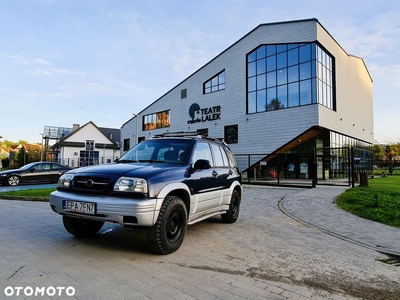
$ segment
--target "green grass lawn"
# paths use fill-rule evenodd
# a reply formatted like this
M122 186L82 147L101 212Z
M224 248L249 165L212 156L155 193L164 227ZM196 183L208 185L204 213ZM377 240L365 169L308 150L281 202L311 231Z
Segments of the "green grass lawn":
M1 198L14 197L26 197L27 200L37 200L48 201L50 193L56 190L56 188L45 188L41 189L31 189L15 191L4 192L0 193Z
M338 196L336 202L339 207L361 217L396 227L400 227L400 176L389 176L385 177L368 179L369 187L357 187L350 189Z

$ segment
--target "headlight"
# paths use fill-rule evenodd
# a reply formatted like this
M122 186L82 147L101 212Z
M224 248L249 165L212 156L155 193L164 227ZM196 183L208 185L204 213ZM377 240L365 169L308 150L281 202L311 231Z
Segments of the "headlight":
M147 181L141 178L122 177L117 180L114 186L114 191L123 192L132 192L147 193L148 189L147 188Z
M69 187L71 182L73 179L75 174L64 174L59 178L58 183L58 187L67 188Z

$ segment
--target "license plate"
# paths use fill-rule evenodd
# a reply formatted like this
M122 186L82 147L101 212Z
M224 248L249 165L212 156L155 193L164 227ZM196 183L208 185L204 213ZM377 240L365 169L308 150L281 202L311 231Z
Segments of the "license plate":
M95 203L83 202L72 201L64 200L63 203L63 210L73 212L87 214L95 214L96 212L96 207Z

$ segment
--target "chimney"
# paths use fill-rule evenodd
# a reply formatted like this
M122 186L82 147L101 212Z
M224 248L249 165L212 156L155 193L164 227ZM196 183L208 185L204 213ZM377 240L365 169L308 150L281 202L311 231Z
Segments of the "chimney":
M80 128L80 125L78 124L73 124L72 132L74 132Z

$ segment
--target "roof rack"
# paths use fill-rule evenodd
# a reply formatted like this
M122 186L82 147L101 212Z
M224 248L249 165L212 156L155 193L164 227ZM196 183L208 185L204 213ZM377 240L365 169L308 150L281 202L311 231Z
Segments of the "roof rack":
M200 138L212 140L216 140L212 138L210 138L206 135L197 134L199 133L197 131L193 131L189 132L179 131L181 132L168 132L154 135L152 138L172 137L187 137Z

